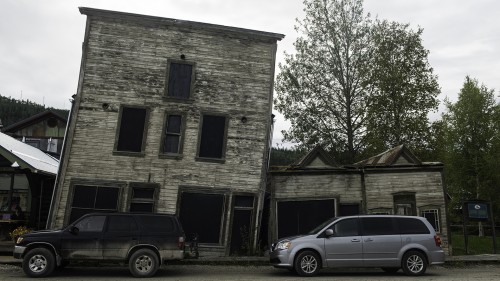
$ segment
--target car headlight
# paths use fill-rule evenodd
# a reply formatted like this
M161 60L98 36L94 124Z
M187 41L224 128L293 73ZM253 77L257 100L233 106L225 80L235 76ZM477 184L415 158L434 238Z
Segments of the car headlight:
M23 240L23 237L18 237L16 241L16 244L20 244Z
M282 250L286 250L290 248L292 243L290 242L292 241L283 240L285 241L281 241L277 243L276 248L277 249Z

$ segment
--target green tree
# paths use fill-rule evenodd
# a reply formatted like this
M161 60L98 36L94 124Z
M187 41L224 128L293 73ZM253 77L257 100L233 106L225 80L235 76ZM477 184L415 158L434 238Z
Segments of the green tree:
M363 14L362 0L304 0L306 17L295 27L297 32L302 34L295 43L296 54L285 54L285 64L279 64L280 71L276 83L277 96L274 103L277 110L293 123L289 131L283 133L286 140L297 142L303 147L311 148L320 143L326 149L333 152L338 160L352 163L362 145L365 129L364 125L366 116L365 111L369 104L369 95L365 86L368 80L364 67L371 57L370 32L371 23L368 15Z
M452 209L460 206L462 200L481 199L491 200L496 205L500 204L500 197L498 191L499 181L498 172L500 167L497 161L500 157L499 136L499 105L494 98L494 91L478 83L480 82L467 76L456 103L446 101L447 111L442 117L446 125L446 148L447 154L445 159L448 190L452 196Z
M437 110L438 102L437 97L440 91L436 76L429 64L427 59L429 51L423 47L421 37L424 29L411 30L408 24L401 24L396 22L378 21L373 28L374 57L370 68L371 78L370 83L374 90L371 97L371 103L368 109L367 128L367 140L370 153L379 152L401 144L405 144L412 148L418 154L429 146L430 128L428 117L430 111Z

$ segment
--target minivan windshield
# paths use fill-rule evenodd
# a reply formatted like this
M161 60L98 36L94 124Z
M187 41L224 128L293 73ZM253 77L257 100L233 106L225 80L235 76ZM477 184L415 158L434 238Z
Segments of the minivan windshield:
M322 223L309 232L308 231L308 235L312 235L317 233L325 227L333 222L339 218L336 217L332 217L334 218L331 218Z

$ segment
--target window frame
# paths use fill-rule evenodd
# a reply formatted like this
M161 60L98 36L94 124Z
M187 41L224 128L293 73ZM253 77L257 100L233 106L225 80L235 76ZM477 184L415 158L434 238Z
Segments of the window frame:
M160 185L156 183L131 182L129 185L129 199L127 205L127 211L132 213L131 209L131 205L134 203L151 203L153 204L151 213L156 213L157 211L158 200L160 188ZM135 188L140 189L149 189L153 188L154 189L153 198L149 199L143 198L134 198L134 190ZM143 213L141 212L132 212L135 213Z
M185 137L186 125L187 114L183 112L177 111L167 111L164 115L164 121L161 138L160 149L159 154L160 158L164 158L181 159L183 156L184 141ZM167 137L168 117L173 115L177 115L181 117L181 128L179 136L180 136L179 142L178 153L165 152L165 142Z
M427 206L429 207L423 207L419 209L420 216L426 218L428 221L427 217L424 216L424 213L429 213L430 211L434 211L435 215L435 219L436 227L429 221L429 222L434 229L436 233L441 233L441 229L442 229L441 225L440 208L432 206Z
M229 115L225 114L216 113L210 112L202 112L200 116L200 121L199 125L198 134L197 150L195 159L196 161L207 162L221 163L225 163L226 159L227 141L229 126ZM205 116L223 117L225 118L224 131L221 155L221 158L203 157L199 156L201 148L202 142L203 127Z
M191 102L195 99L193 97L195 81L196 63L192 61L181 60L175 59L167 59L166 71L165 80L164 99L169 101L178 102ZM171 69L171 65L172 63L179 64L187 64L192 66L190 86L189 90L188 97L186 98L171 96L169 94L169 85Z
M416 202L416 193L414 192L401 192L392 194L393 196L394 215L410 215L415 216L417 215ZM398 213L399 206L403 207L405 210L409 210L412 212L409 214L402 214Z
M120 105L119 113L116 130L115 141L113 151L113 155L131 156L140 157L145 157L145 148L147 140L148 125L150 116L150 108L145 106L135 105ZM142 138L141 151L137 152L133 151L124 151L118 150L118 143L119 143L121 127L123 114L123 108L144 109L145 111L145 116L143 132Z

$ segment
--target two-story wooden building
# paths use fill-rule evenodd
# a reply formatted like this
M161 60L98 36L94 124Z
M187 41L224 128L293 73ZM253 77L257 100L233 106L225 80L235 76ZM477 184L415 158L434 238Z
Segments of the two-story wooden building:
M285 35L218 25L87 8L80 8L80 12L87 17L79 82L73 105L52 208L49 227L62 227L86 213L98 211L160 212L178 214L187 234L195 233L199 235L200 251L206 255L229 255L256 245L266 182L267 160L270 147L272 96L277 42Z

